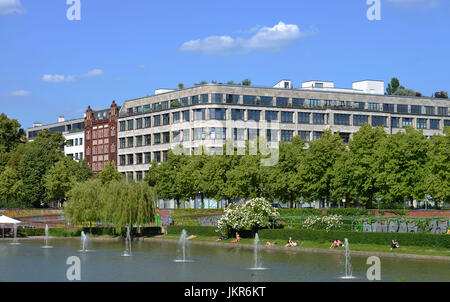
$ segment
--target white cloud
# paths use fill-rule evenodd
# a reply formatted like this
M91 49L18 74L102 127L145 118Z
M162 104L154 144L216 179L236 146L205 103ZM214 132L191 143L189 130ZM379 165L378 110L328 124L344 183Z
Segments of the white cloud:
M0 0L0 15L3 15L15 13L25 13L25 10L20 1L21 0Z
M69 75L67 76L55 74L44 74L42 78L41 77L42 81L51 83L68 82L74 81L78 78L88 78L102 75L104 74L103 70L99 69L94 69L84 74L78 75Z
M16 90L18 91L13 91L5 95L12 97L24 97L29 95L29 91L25 90Z
M141 69L145 69L146 65L145 67L145 64L142 64L138 65L138 68Z
M251 29L250 32L254 34L249 38L238 37L234 38L226 35L222 36L211 36L206 38L195 40L191 40L186 42L181 46L180 50L188 52L199 52L209 54L219 54L242 53L247 53L254 50L280 50L298 41L303 37L311 32L301 32L298 26L296 25L280 22L272 27L262 27L258 26Z

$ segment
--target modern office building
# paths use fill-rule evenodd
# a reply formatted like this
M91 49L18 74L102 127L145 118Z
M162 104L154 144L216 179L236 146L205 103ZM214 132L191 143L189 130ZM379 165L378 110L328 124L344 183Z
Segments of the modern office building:
M84 139L85 143L84 147L85 157L86 161L94 173L99 173L107 162L111 162L115 165L117 165L117 125L120 107L113 101L109 109L106 109L94 111L89 106L86 112L84 122Z
M60 116L57 123L42 125L41 123L35 122L32 128L28 128L27 137L29 141L33 141L36 137L40 131L47 129L49 130L51 134L58 132L62 133L66 140L66 144L63 150L66 156L69 156L78 161L79 160L84 158L84 118L73 119L71 120L67 120L62 116Z
M119 113L118 142L118 169L129 179L140 180L145 176L153 159L159 162L166 160L169 149L181 144L186 151L197 151L200 146L206 146L210 153L221 153L225 138L234 141L235 146L243 146L246 141L258 136L266 137L270 144L277 145L280 140L290 141L296 134L308 142L321 137L325 129L331 128L333 132L338 132L346 143L364 122L374 126L382 126L388 134L403 131L406 126L422 129L425 136L430 137L443 132L444 126L450 126L449 100L423 97L384 96L384 82L371 80L354 82L351 89L334 88L334 82L318 81L303 82L300 88L294 88L290 80L282 80L273 87L262 87L235 85L207 84L179 90L157 90L155 95L125 101Z

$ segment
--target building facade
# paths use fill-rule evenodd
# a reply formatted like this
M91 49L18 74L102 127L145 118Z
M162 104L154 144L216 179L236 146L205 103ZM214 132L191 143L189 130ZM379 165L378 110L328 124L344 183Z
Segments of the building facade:
M65 155L71 157L75 160L79 160L84 158L84 118L81 118L69 120L66 121L63 116L60 116L57 123L43 125L40 123L35 122L32 128L28 128L27 135L28 141L33 141L37 136L39 132L48 129L51 134L58 132L62 133L62 134L66 140L66 143L63 150Z
M384 83L380 81L364 81L354 82L351 89L334 88L334 82L309 81L303 83L302 88L293 89L290 80L282 80L273 87L209 84L178 90L166 90L151 96L125 101L120 111L118 122L118 168L128 179L141 180L148 171L151 161L161 162L165 161L169 150L181 144L187 153L198 151L200 146L205 146L211 154L224 152L222 147L226 139L233 141L235 146L245 146L245 141L260 136L265 137L270 145L278 145L279 140L290 141L296 134L308 142L320 138L325 129L330 128L334 132L338 132L346 143L364 122L370 125L383 127L387 133L395 133L403 130L407 126L423 130L424 135L428 137L443 133L443 128L450 125L450 100L420 97L384 96Z
M94 173L97 173L101 171L107 162L111 162L117 166L117 125L120 107L113 101L109 109L93 111L89 106L85 114L84 127L84 149L86 162Z

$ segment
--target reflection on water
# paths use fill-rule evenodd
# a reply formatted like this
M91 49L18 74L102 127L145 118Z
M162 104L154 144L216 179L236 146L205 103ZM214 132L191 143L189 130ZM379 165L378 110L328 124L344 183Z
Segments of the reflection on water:
M133 257L122 257L123 241L112 242L90 240L90 247L96 252L88 253L79 253L79 240L61 239L52 241L53 249L40 249L40 241L24 240L20 246L9 245L7 241L0 242L0 281L66 281L66 270L70 267L66 263L68 256L78 256L81 261L81 281L120 281L215 282L227 281L248 282L281 282L316 281L367 281L366 272L369 267L366 263L367 257L352 255L351 259L355 280L342 280L343 268L340 255L285 251L264 248L259 251L266 270L248 270L254 264L254 250L241 247L190 245L190 255L196 262L176 263L172 260L179 258L177 242L158 241L146 242L139 241L133 242ZM381 281L449 281L450 262L439 261L386 258L381 257Z

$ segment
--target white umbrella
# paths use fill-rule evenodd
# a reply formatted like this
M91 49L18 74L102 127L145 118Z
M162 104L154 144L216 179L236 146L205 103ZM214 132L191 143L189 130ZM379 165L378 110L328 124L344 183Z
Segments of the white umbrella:
M1 215L0 218L0 224L14 224L21 223L21 221L8 217L4 215Z

